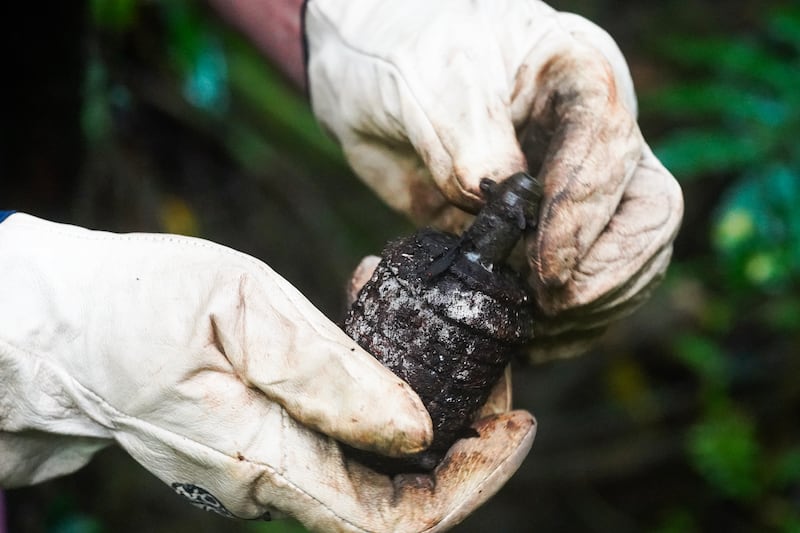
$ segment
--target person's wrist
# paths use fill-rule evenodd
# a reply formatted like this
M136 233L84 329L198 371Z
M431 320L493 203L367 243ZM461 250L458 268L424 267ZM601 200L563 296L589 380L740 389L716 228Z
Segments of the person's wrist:
M293 85L302 90L306 89L306 72L304 56L304 42L302 21L305 0L264 1L258 0L208 0L223 18L248 38L256 47Z

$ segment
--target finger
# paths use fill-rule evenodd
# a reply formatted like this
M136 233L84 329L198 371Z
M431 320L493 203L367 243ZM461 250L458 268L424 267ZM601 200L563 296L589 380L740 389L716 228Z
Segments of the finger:
M529 347L527 355L530 362L534 364L539 364L558 359L564 359L574 357L585 353L595 345L606 330L605 326L595 329L570 329L562 333L551 336L546 335L538 339Z
M387 143L385 158L431 180L448 202L472 212L476 211L484 201L480 188L480 180L485 177L497 181L528 168L518 143L508 104L510 90L507 63L497 46L486 46L486 40L474 37L496 29L487 27L487 21L496 20L496 14L480 16L459 16L459 32L447 31L453 23L451 11L431 8L423 3L417 7L429 12L433 20L427 22L443 30L420 32L402 46L402 53L391 54L392 60L372 69L382 69L380 86L381 112L353 113L348 122L353 131L336 131L350 163L362 178L369 179L366 174L378 176L380 188L391 189L392 183L403 184L386 175L382 164L375 172L364 173L360 150L365 140L372 144ZM448 50L447 57L432 59L430 50ZM383 196L390 204L403 201L403 191L394 198ZM364 106L353 103L353 110ZM314 107L328 105L321 102Z
M324 316L287 282L263 265L254 261L255 268L241 277L212 304L212 341L231 363L239 378L281 405L300 422L355 447L393 455L412 453L425 449L432 439L432 427L430 418L421 401L408 385L385 368Z
M477 415L476 419L480 419L492 415L500 414L510 411L512 404L512 385L511 366L508 365L498 381L492 389L489 397Z
M357 298L359 293L363 287L371 278L375 270L381 259L378 256L370 255L363 258L354 271L349 281L346 293L346 301L349 308Z
M531 96L531 120L539 133L546 132L545 150L539 175L545 186L532 265L539 285L558 287L566 283L575 267L611 219L640 158L642 141L634 116L628 109L617 90L614 74L608 62L592 48L574 42L572 46L553 54L549 61L525 72L521 83L529 83L537 89Z
M557 315L551 320L541 316L536 323L536 340L528 349L529 360L535 364L555 359L562 359L579 355L589 350L605 332L608 325L630 314L646 301L663 276L669 261L672 247L668 246L643 267L642 271L634 276L631 282L605 297L601 301Z
M583 307L573 308L551 317L539 315L536 320L536 338L538 343L545 338L560 336L576 331L601 329L631 313L644 303L663 278L672 252L672 247L668 246L654 257L626 283L615 291Z
M497 492L513 474L527 455L533 443L536 427L534 418L524 410L484 418L472 426L480 436L457 441L430 477L419 474L401 474L392 479L325 448L327 455L319 458L323 470L289 472L284 476L292 484L284 489L292 497L280 496L290 506L284 509L314 531L365 531L428 532L444 531L458 523ZM315 502L313 507L301 502ZM321 474L328 477L319 480Z
M652 292L664 278L672 253L672 245L669 244L648 261L639 271L631 276L627 282L595 301L582 308L576 309L576 312L581 312L587 320L588 327L606 325L631 313L647 300Z
M512 411L479 420L472 426L479 434L478 438L463 439L455 443L435 472L435 491L430 488L419 490L410 487L399 495L400 505L395 509L395 513L412 513L416 508L424 511L415 513L418 524L431 524L427 527L418 529L430 533L448 530L460 522L495 494L517 470L529 452L534 440L536 429L536 420L527 411ZM409 527L406 531L417 531Z
M554 289L543 284L535 277L531 281L537 292L537 303L546 314L552 316L568 310L589 307L596 312L611 310L632 299L663 276L671 255L671 244L679 227L683 211L682 193L676 181L646 146L635 174L625 190L613 217L592 245L580 259L563 285ZM537 242L528 243L532 255L536 254Z
M529 413L518 411L484 419L473 425L479 436L457 442L435 472L434 485L411 483L406 476L393 480L349 459L335 441L305 427L280 406L247 386L222 363L190 374L176 386L168 409L149 410L145 418L114 413L114 437L133 457L179 493L205 509L240 518L276 517L275 510L295 517L312 531L439 531L457 523L500 488L519 466L531 447L535 432L535 422Z
M433 179L446 198L455 205L474 213L485 202L479 184L484 177L498 182L515 173L527 170L527 163L520 147L507 99L510 89L502 63L492 55L496 52L473 42L463 44L449 62L439 67L445 72L437 72L435 84L441 86L438 93L415 94L425 112L423 121L419 121L410 140L426 165ZM476 71L475 64L486 66L489 70Z

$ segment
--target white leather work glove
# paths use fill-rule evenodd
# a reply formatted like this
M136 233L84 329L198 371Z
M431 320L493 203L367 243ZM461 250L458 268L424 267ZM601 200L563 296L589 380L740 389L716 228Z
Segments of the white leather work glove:
M557 12L542 2L531 0L456 0L387 2L380 0L308 0L305 19L308 60L307 76L313 109L320 122L336 137L354 171L392 207L409 215L415 222L459 232L483 201L479 185L481 178L501 180L523 169L538 175L545 187L538 228L527 236L527 266L539 309L533 358L550 358L580 353L615 319L630 312L643 301L666 270L683 211L681 188L644 142L636 122L636 101L631 78L623 56L609 34L577 15Z
M16 487L72 472L85 464L97 450L115 442L160 479L201 507L241 518L269 518L274 511L290 514L314 531L441 531L459 521L494 493L516 469L531 447L536 425L528 412L518 411L483 419L474 425L481 437L460 440L434 474L435 487L412 476L385 477L344 457L337 441L387 454L413 452L425 446L431 439L431 422L419 399L408 386L368 355L278 275L256 259L204 240L165 234L112 234L48 222L25 214L13 214L0 227L0 487Z

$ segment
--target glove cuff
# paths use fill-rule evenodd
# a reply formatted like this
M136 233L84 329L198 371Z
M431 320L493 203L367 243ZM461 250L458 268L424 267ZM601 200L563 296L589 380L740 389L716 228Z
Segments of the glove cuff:
M67 371L58 358L52 356L51 349L73 343L76 339L70 336L70 321L63 312L64 302L53 298L54 292L48 277L43 275L41 259L64 257L58 253L64 235L75 228L40 220L22 213L3 211L0 215L0 250L0 301L5 302L0 311L0 384L0 482L0 486L9 487L35 483L74 471L86 464L95 452L111 443L110 425L97 397Z

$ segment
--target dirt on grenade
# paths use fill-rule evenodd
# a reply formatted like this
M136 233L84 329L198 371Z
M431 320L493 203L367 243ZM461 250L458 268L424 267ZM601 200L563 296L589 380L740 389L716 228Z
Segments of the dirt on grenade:
M516 352L532 339L533 315L526 284L504 261L525 230L531 228L537 216L541 189L535 179L525 174L516 174L501 184L485 183L482 188L489 199L472 225L460 236L427 228L388 244L371 278L362 288L344 320L345 332L416 391L430 414L434 430L434 440L428 450L400 458L390 458L350 448L348 454L375 470L389 474L431 471L457 439L471 436L469 427Z

